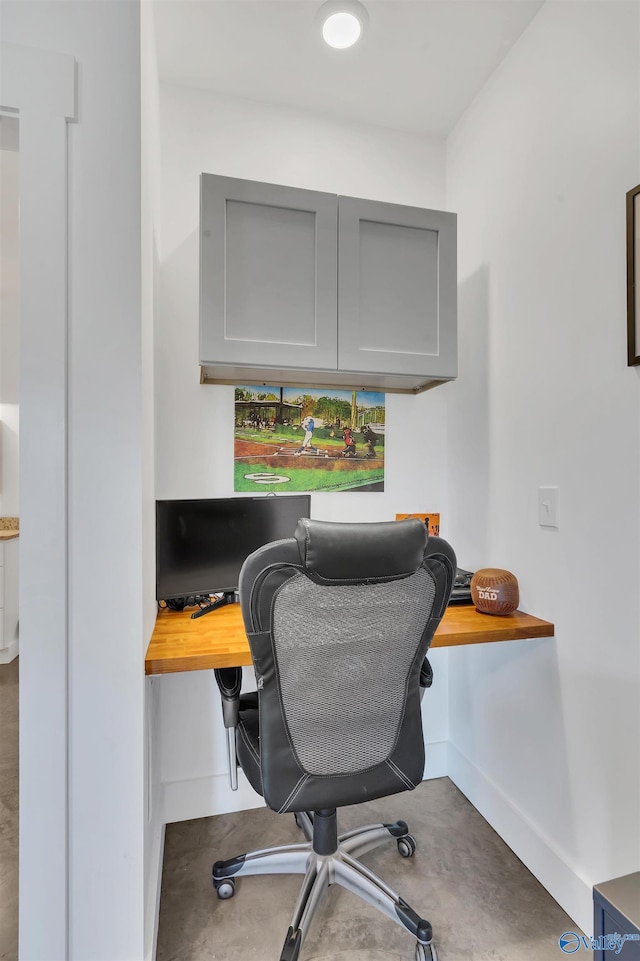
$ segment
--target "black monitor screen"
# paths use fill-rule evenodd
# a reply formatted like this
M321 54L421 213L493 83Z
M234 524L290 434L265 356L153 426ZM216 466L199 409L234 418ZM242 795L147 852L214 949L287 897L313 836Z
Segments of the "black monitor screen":
M258 548L274 540L293 536L298 519L310 515L310 494L194 500L160 500L156 502L156 596L159 601L197 594L208 594L237 590L241 566L248 555Z

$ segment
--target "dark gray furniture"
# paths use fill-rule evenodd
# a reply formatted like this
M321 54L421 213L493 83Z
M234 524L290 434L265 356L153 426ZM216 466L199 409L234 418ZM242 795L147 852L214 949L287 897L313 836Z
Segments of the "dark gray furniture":
M213 881L220 899L233 896L236 878L250 874L301 873L304 879L280 960L295 961L323 892L335 882L369 902L409 932L416 941L416 961L436 959L431 926L356 857L385 840L395 839L401 856L411 857L416 845L405 822L376 824L338 836L336 808L414 789L424 777L424 749L420 704L422 687L430 685L431 675L425 655L448 602L457 563L449 544L437 537L428 538L421 520L367 524L340 524L300 519L294 537L270 544L248 557L239 579L242 611L257 678L258 693L239 697L239 685L232 672L216 672L222 689L226 726L233 731L237 757L250 783L272 809L280 813L293 812L307 842L247 853L213 864Z
M611 961L615 958L624 961L640 961L640 871L596 885L593 890L594 910L594 937L597 943L593 956L594 961Z

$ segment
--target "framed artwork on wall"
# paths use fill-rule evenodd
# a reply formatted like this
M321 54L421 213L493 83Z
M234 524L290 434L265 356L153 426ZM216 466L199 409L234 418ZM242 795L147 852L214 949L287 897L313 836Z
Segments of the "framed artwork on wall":
M239 492L379 492L384 491L386 405L384 393L347 389L272 386L266 385L235 385L234 458L234 491Z
M628 366L640 365L640 333L638 329L640 321L640 184L626 193L627 258L627 320L628 342Z

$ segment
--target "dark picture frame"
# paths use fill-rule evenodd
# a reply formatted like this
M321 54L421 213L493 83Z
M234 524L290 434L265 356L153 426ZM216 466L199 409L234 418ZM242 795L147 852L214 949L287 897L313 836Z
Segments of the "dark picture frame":
M638 328L640 317L640 184L627 192L626 197L627 257L627 329L628 351L628 366L635 366L640 365L640 338Z

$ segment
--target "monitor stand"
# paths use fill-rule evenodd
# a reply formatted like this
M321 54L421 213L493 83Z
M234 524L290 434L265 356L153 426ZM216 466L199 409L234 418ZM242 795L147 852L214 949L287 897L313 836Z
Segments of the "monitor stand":
M235 591L224 592L222 597L217 599L211 603L191 614L191 618L194 619L205 615L225 605L236 603L237 595Z

